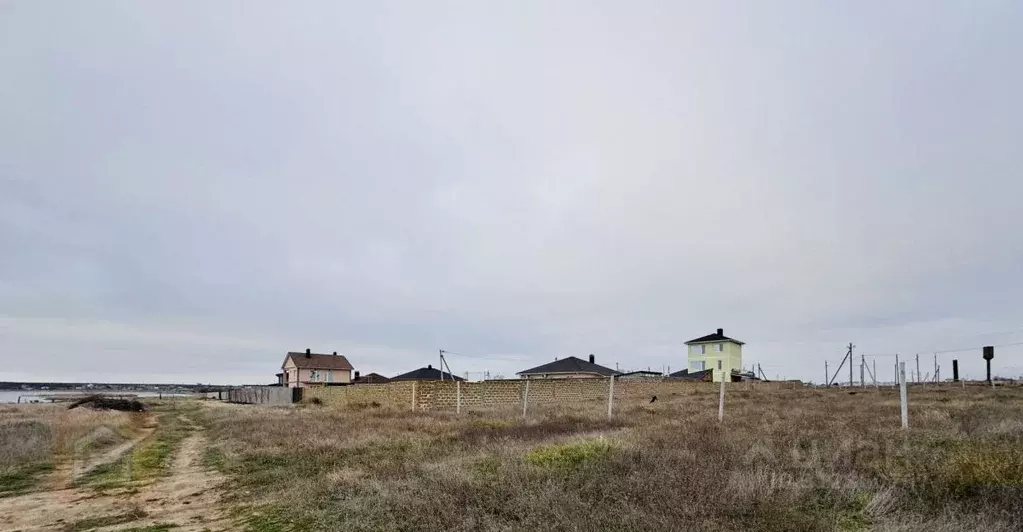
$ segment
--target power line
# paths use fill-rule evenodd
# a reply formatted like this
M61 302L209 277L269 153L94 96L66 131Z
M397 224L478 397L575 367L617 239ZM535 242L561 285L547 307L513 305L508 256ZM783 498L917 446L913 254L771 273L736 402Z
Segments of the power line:
M948 353L963 352L981 349L986 346L976 346L970 347L953 349L931 350L926 350L913 353L915 354L941 354ZM898 354L888 354L886 353L882 354L863 354L863 356L872 357L895 357L900 355ZM1023 342L1014 342L1016 343L998 344L992 347L1007 347L1023 345Z
M974 350L981 349L986 346L977 346L973 347L958 349L952 349L933 351L929 352L933 354L938 354L959 352L970 351ZM1023 345L1023 342L1016 342L1014 343L1002 344L991 346L994 347L1003 347L1018 346Z
M446 350L440 350L446 355L452 355L466 358L487 360L510 361L521 361L521 358L487 356L469 355L463 354Z

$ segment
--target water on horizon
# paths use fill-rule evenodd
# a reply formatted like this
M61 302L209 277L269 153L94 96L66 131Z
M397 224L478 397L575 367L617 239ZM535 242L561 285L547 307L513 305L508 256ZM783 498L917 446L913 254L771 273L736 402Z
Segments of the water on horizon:
M39 402L47 402L44 397L48 395L84 395L88 394L111 395L134 395L138 397L157 397L161 395L159 392L147 391L126 391L122 392L105 390L104 391L66 390L51 391L47 390L42 391L36 390L31 391L21 390L8 390L6 391L0 391L0 404L11 403L18 403L19 396L22 403L30 402L34 401ZM192 394L179 394L163 393L162 397L176 397L189 396Z

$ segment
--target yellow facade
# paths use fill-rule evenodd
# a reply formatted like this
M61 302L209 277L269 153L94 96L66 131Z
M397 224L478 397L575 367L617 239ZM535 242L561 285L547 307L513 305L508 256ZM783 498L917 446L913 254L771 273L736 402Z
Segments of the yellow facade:
M702 371L708 369L713 370L713 382L729 381L732 370L742 370L742 345L732 341L712 341L688 344L688 372Z

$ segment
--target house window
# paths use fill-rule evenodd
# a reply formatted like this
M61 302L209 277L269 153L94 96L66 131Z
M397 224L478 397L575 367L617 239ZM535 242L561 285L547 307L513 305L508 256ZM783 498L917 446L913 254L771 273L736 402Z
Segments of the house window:
M694 354L698 354L702 355L706 353L706 349L705 351L706 346L704 345L700 345L698 346L694 346Z
M706 368L706 362L704 361L699 361L694 363L694 371L704 371Z
M723 344L719 344L716 344L714 350L718 352L722 352L723 350Z

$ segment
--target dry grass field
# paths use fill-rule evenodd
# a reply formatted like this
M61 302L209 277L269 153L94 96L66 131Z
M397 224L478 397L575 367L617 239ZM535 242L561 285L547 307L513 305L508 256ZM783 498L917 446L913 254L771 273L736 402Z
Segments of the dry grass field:
M227 476L227 499L239 528L254 530L558 530L974 531L1020 531L1023 521L1023 388L923 387L911 389L911 431L900 431L898 397L896 390L744 390L738 385L729 390L725 423L717 423L717 395L703 391L617 405L615 416L608 420L605 403L536 407L524 421L519 410L468 413L391 411L369 407L356 411L340 411L314 405L278 409L229 405L203 409L200 418L210 440L204 461Z
M193 401L157 405L150 414L64 410L62 406L25 405L0 408L0 530L202 531L443 530L970 531L1020 531L1023 520L1023 388L921 387L911 390L911 431L900 431L896 390L750 389L734 384L729 390L724 424L717 421L717 394L699 386L657 398L619 402L609 420L605 401L533 407L524 420L519 409L467 413L398 411L369 405L344 411L313 404L276 408ZM84 456L98 467L76 473L67 465L69 456Z
M84 409L68 410L65 405L32 404L28 405L0 405L0 496L9 496L31 489L59 465L69 465L75 456L93 454L125 442L140 431L146 420L146 415Z
M236 529L221 502L223 477L204 464L203 458L208 447L202 428L190 418L202 408L197 401L165 401L154 403L151 412L139 413L94 410L84 407L68 411L65 405L19 405L0 408L0 474L0 531L81 531L85 530L151 532L173 529L183 531L215 531Z

